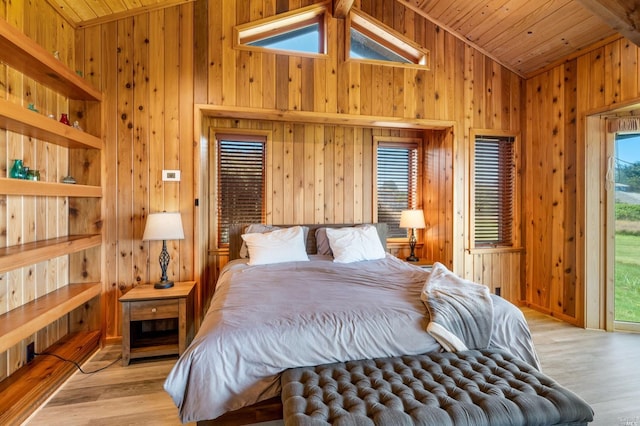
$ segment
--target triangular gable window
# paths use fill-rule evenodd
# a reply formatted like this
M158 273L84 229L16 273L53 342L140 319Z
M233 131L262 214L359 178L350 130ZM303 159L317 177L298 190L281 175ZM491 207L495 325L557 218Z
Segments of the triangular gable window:
M350 57L356 59L367 59L407 63L412 63L407 59L388 48L366 36L355 28L351 28L351 34Z
M236 47L247 49L267 49L283 53L310 54L314 55L326 54L326 23L327 13L326 4L303 8L235 27L236 35Z
M319 23L315 23L311 25L273 36L255 40L246 44L250 46L262 47L271 49L313 53L321 53L319 50Z
M349 59L363 61L373 61L377 63L392 65L402 64L428 67L429 51L423 48L416 43L404 37L389 27L360 11L352 9L348 23L348 33L349 35L347 49Z

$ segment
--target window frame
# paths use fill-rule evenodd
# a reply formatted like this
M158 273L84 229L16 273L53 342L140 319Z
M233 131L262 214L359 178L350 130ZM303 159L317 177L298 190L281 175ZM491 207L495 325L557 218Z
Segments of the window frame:
M408 208L422 209L423 163L423 139L415 137L400 137L374 136L373 141L374 148L373 171L373 219L375 223L379 222L378 211L378 146L385 146L411 149L415 148L417 153L417 158L416 185L414 199L416 205ZM407 243L410 235L410 230L408 229L405 237L387 237L387 243ZM416 238L421 242L423 230L416 229Z
M520 138L519 133L510 131L491 129L472 129L470 132L469 163L469 185L467 185L469 192L469 199L468 209L469 215L468 230L469 234L468 245L469 252L497 252L516 251L521 250L521 232L520 227L521 215L520 211L521 207L521 203L520 198L522 193L520 171ZM512 182L512 189L511 206L512 210L511 223L511 238L510 243L486 244L478 244L475 237L476 233L475 229L476 219L476 157L475 153L476 145L476 140L480 137L492 137L500 139L509 138L513 138L512 167L513 171Z
M417 68L425 70L430 70L430 51L424 48L417 43L405 37L400 33L395 30L358 9L352 8L347 19L345 19L345 60L354 62L388 66L399 67ZM409 63L398 62L387 60L368 59L351 57L351 28L353 28L365 36L396 54L409 61Z
M262 142L264 145L264 150L263 157L264 161L263 170L263 193L262 217L261 222L266 224L268 219L271 208L271 198L269 195L272 188L272 184L269 167L271 151L270 149L272 137L271 132L267 131L259 131L240 129L217 129L211 128L210 133L211 148L210 154L212 169L212 173L210 173L209 207L210 215L210 229L215 231L210 233L212 240L209 245L218 249L228 249L229 245L221 242L220 215L222 206L219 201L221 196L219 187L220 181L220 177L218 168L219 158L220 140L229 139L250 142Z
M327 30L328 26L328 9L329 1L305 7L258 20L235 26L234 31L234 49L245 50L285 55L318 58L326 58L328 54ZM258 46L253 46L246 44L258 40L285 34L294 30L303 28L314 23L319 23L319 53L281 49Z

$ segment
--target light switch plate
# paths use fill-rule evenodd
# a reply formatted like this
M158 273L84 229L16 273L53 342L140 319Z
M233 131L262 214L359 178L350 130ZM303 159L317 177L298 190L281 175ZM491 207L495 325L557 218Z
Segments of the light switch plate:
M162 180L165 181L180 181L180 170L163 170L162 173Z

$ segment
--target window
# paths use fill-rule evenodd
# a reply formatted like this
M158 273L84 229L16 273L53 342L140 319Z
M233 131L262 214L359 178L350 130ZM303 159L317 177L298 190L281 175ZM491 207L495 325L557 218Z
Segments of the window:
M409 60L397 54L390 49L379 43L367 37L355 28L351 28L350 58L367 59L406 63L411 63Z
M229 240L229 225L233 223L263 223L265 216L265 157L266 137L252 135L216 134L217 146L217 213L218 247L228 246Z
M418 142L394 142L387 140L378 140L377 149L376 169L377 179L377 221L388 224L388 238L407 238L407 230L399 227L401 211L416 208L418 196Z
M489 247L509 247L514 245L514 218L516 194L515 136L506 135L476 134L473 138L472 159L472 240L476 248Z
M292 30L275 36L258 39L254 41L247 42L247 45L252 46L263 47L272 49L314 53L321 53L320 47L320 37L319 28L320 24L315 22L310 25L297 29Z
M309 7L296 10L235 27L236 37L236 47L247 49L268 49L283 53L292 52L298 54L326 54L326 5L314 5Z
M360 11L352 8L348 22L347 34L349 34L347 51L350 59L374 61L383 65L386 61L390 65L407 64L428 67L429 52L411 40L407 39L397 32Z

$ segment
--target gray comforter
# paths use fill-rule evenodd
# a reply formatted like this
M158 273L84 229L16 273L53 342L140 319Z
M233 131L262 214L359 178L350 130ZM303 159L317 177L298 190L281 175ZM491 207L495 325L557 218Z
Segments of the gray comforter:
M221 275L209 310L194 340L178 361L163 386L178 407L181 420L187 422L210 419L279 394L279 374L289 368L361 359L416 354L442 350L441 346L427 333L428 313L419 296L429 272L388 255L385 259L337 265L327 256L310 256L311 261L255 266L248 266L242 259L230 262ZM504 348L537 368L538 363L528 328L520 310L497 296L494 300L494 320L490 347Z

